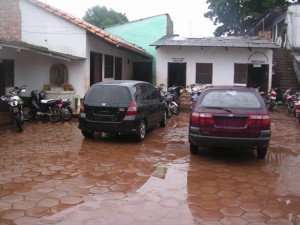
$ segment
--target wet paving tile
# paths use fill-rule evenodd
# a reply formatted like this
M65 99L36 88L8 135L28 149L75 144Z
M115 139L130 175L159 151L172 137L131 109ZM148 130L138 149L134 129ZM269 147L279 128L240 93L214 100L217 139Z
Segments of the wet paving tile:
M16 225L46 225L50 224L65 225L86 225L90 224L113 225L172 225L194 225L275 224L300 224L300 158L299 154L300 130L293 116L288 115L279 107L271 111L272 123L272 137L267 158L262 160L257 160L253 151L248 151L201 148L199 155L190 155L188 139L188 113L183 112L169 119L167 127L151 129L142 143L136 143L130 136L112 137L97 135L92 139L84 139L77 127L77 120L56 124L36 122L25 123L23 133L18 133L0 125L0 224Z

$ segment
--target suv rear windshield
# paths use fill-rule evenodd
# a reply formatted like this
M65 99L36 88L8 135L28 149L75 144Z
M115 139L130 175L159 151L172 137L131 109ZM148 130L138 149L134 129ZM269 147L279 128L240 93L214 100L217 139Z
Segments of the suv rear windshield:
M85 101L87 104L106 103L117 104L121 103L124 104L128 104L132 101L130 92L128 88L123 86L113 85L97 85L99 86L95 86L88 91L85 97Z
M258 97L255 93L251 91L229 90L212 90L214 91L209 91L205 93L202 97L202 101L201 101L199 106L202 107L213 107L232 108L239 108L256 109L260 109L261 107L261 103Z

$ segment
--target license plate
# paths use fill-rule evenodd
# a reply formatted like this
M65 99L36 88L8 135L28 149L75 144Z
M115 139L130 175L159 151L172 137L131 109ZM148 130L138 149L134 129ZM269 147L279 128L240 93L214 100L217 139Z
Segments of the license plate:
M276 97L272 96L271 95L270 99L275 100L276 100Z
M62 107L62 104L58 104L58 107Z

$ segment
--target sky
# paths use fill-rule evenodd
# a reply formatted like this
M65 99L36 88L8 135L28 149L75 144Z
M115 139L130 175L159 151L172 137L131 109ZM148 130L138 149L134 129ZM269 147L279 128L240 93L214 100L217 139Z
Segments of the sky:
M163 14L169 14L174 26L174 33L184 37L212 37L216 27L210 19L204 17L204 13L208 12L206 0L133 0L39 0L41 1L75 16L82 19L88 9L96 5L105 6L108 10L112 9L117 12L125 14L130 22L131 21Z

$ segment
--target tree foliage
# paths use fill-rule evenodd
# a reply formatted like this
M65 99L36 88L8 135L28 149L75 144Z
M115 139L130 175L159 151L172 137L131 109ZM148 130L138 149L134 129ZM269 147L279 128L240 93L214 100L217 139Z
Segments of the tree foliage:
M219 25L216 29L214 33L215 36L228 35L233 35L238 36L243 34L248 30L266 11L275 7L289 5L291 2L287 0L206 0L209 11L203 15L212 20L215 25Z
M125 14L120 13L113 10L114 9L106 10L108 9L104 6L100 7L101 6L95 6L91 8L90 8L86 11L85 15L83 18L83 20L100 28L107 26L128 22L128 19Z

